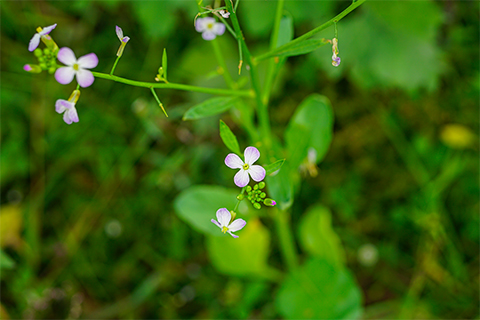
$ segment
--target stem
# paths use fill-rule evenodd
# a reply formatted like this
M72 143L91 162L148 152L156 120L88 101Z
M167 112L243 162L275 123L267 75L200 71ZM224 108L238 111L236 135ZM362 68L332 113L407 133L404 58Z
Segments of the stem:
M229 12L231 12L230 18L234 27L237 38L240 42L243 49L243 53L246 61L250 68L250 75L252 86L254 90L255 94L255 98L257 105L257 114L259 119L261 132L267 149L271 144L270 131L270 126L267 107L262 101L261 96L261 89L258 78L258 74L255 63L252 61L252 57L245 42L242 31L239 24L236 14L233 10L231 1L227 1L225 2Z
M233 211L236 212L240 203L243 199L242 200L238 200L237 198L237 203ZM244 192L246 187L243 187L241 191L240 195L243 195Z
M298 43L309 38L339 21L366 1L367 0L358 0L352 4L339 14L327 22L314 29L295 39L287 43L268 52L258 56L255 59L256 62L272 57L288 48L289 48Z
M121 57L119 56L118 55L111 70L110 75L113 75L115 69L118 62Z
M222 75L223 76L226 83L230 88L234 89L236 86L228 70L222 53L219 46L217 38L213 40L209 42L211 42L218 62L220 66L223 70Z
M152 93L154 96L157 102L163 111L167 118L168 116L168 114L167 114L165 109L164 109L163 105L159 99L154 89L155 88L150 88Z
M278 236L279 236L281 252L289 270L297 268L298 264L298 260L295 248L295 245L290 226L290 217L287 211L277 210L274 219Z
M121 77L116 76L103 73L95 72L91 72L95 77L110 80L121 83L138 87L152 88L169 89L174 89L188 91L199 92L211 94L223 95L242 96L249 97L253 97L256 95L250 90L238 90L224 89L212 88L200 87L188 85L172 83L160 83L144 82L126 79Z

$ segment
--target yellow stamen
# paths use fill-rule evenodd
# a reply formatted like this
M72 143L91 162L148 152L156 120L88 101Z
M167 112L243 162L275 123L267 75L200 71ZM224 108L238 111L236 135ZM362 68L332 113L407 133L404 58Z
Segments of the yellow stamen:
M243 166L244 171L245 170L248 170L249 168L249 166L246 162Z
M229 227L224 226L221 231L225 234L229 229L227 228Z
M78 64L74 64L73 67L74 70L77 71L79 70L79 65Z

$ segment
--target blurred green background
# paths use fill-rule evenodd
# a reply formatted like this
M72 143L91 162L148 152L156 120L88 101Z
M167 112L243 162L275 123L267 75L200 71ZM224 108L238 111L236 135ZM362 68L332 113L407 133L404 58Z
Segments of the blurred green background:
M1 1L1 318L289 318L278 306L279 283L264 278L230 276L219 271L207 252L207 239L180 219L175 212L172 201L182 191L195 184L231 186L233 172L222 164L227 151L218 134L218 116L195 121L181 121L184 112L210 95L170 90L156 90L170 116L166 119L149 91L96 78L94 85L83 90L77 106L80 122L67 126L53 108L57 99L67 99L75 85L59 85L49 73L30 74L22 70L24 64L37 62L26 46L38 26L59 25L51 34L60 47L69 46L79 56L95 51L100 61L95 71L109 73L119 44L114 25L119 25L130 39L115 74L140 81L154 81L164 48L168 49L170 82L225 88L212 48L192 27L197 5L189 1ZM364 319L393 318L410 319L479 318L479 163L478 158L479 100L479 2L461 1L368 1L337 24L341 67L331 67L331 47L325 46L306 56L290 57L274 88L270 109L273 132L280 138L298 103L314 92L330 98L335 116L334 137L329 152L317 169L318 175L307 171L291 211L293 232L299 241L302 214L318 204L331 211L332 227L343 247L346 263L362 293ZM266 52L275 10L275 1L241 1L237 13L253 55ZM294 20L296 37L328 20L348 6L348 2L308 1L286 1L285 7ZM273 224L263 221L270 239L268 263L285 272ZM234 39L227 33L218 40L232 73L236 74L238 53ZM233 120L233 112L221 115L238 137L242 149L251 142ZM320 37L333 38L333 27L320 33ZM300 258L305 261L309 251L299 245Z

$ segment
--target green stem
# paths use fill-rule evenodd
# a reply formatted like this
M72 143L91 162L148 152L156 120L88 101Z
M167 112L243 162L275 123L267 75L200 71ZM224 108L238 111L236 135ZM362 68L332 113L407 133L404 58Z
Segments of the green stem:
M118 62L121 57L119 56L118 55L111 70L110 75L113 75L115 69Z
M354 2L347 8L339 14L327 22L312 30L297 38L296 38L289 42L285 44L259 56L255 57L255 62L256 62L272 57L288 48L289 48L298 43L309 38L332 25L333 24L339 21L366 1L367 0L359 0Z
M154 96L157 102L163 111L166 116L167 118L168 116L168 115L157 95L154 89L155 88L150 88L152 93Z
M261 94L261 89L258 77L258 74L256 66L252 61L252 57L243 37L243 33L241 29L238 21L237 16L232 7L232 3L228 0L225 2L229 12L231 13L230 17L238 40L240 41L242 49L246 62L250 68L250 75L252 86L254 90L255 94L255 98L257 105L257 113L259 120L260 128L265 144L267 148L271 145L271 137L270 126L267 107L262 101Z
M174 89L188 91L199 92L211 94L222 95L242 96L249 97L254 97L255 93L250 90L239 90L223 89L200 87L194 86L181 84L171 83L160 83L144 82L126 79L121 77L116 76L103 73L96 72L92 72L95 77L110 80L121 83L138 87L152 88L169 89Z
M294 240L293 236L291 232L290 219L288 212L279 210L276 211L274 219L278 236L279 236L280 244L282 255L286 263L289 270L297 269L298 263L298 259L295 248Z
M213 40L209 42L211 42L218 62L220 66L223 70L222 75L223 76L226 83L230 88L235 89L236 85L233 80L228 70L222 53L219 46L217 38Z

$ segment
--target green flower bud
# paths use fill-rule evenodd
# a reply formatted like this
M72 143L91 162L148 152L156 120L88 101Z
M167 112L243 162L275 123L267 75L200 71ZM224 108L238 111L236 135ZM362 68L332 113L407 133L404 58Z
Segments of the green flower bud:
M238 196L237 194L237 200L242 201L244 199L244 195L243 194L239 194Z
M254 186L254 190L257 190L258 188L258 184L255 184Z
M42 70L46 70L47 69L47 65L45 63L41 63L39 64L42 69Z
M262 202L267 206L274 206L276 205L276 201L272 199L268 198L267 198Z
M251 186L247 186L247 190L246 188L247 192L250 192L252 190Z
M259 183L259 188L262 189L265 187L265 181L264 183L263 181Z
M42 50L39 48L38 48L34 50L34 55L37 57L41 57L43 54Z
M50 49L46 48L43 50L43 53L46 55L50 55L51 52Z
M49 68L48 69L48 73L51 74L55 73L56 69L55 67L51 67Z
M254 208L259 209L261 209L261 205L259 203L255 203L253 204Z
M248 200L252 200L252 196L250 194L247 198Z
M264 192L263 191L260 195L261 198L265 198L266 197L266 193Z

